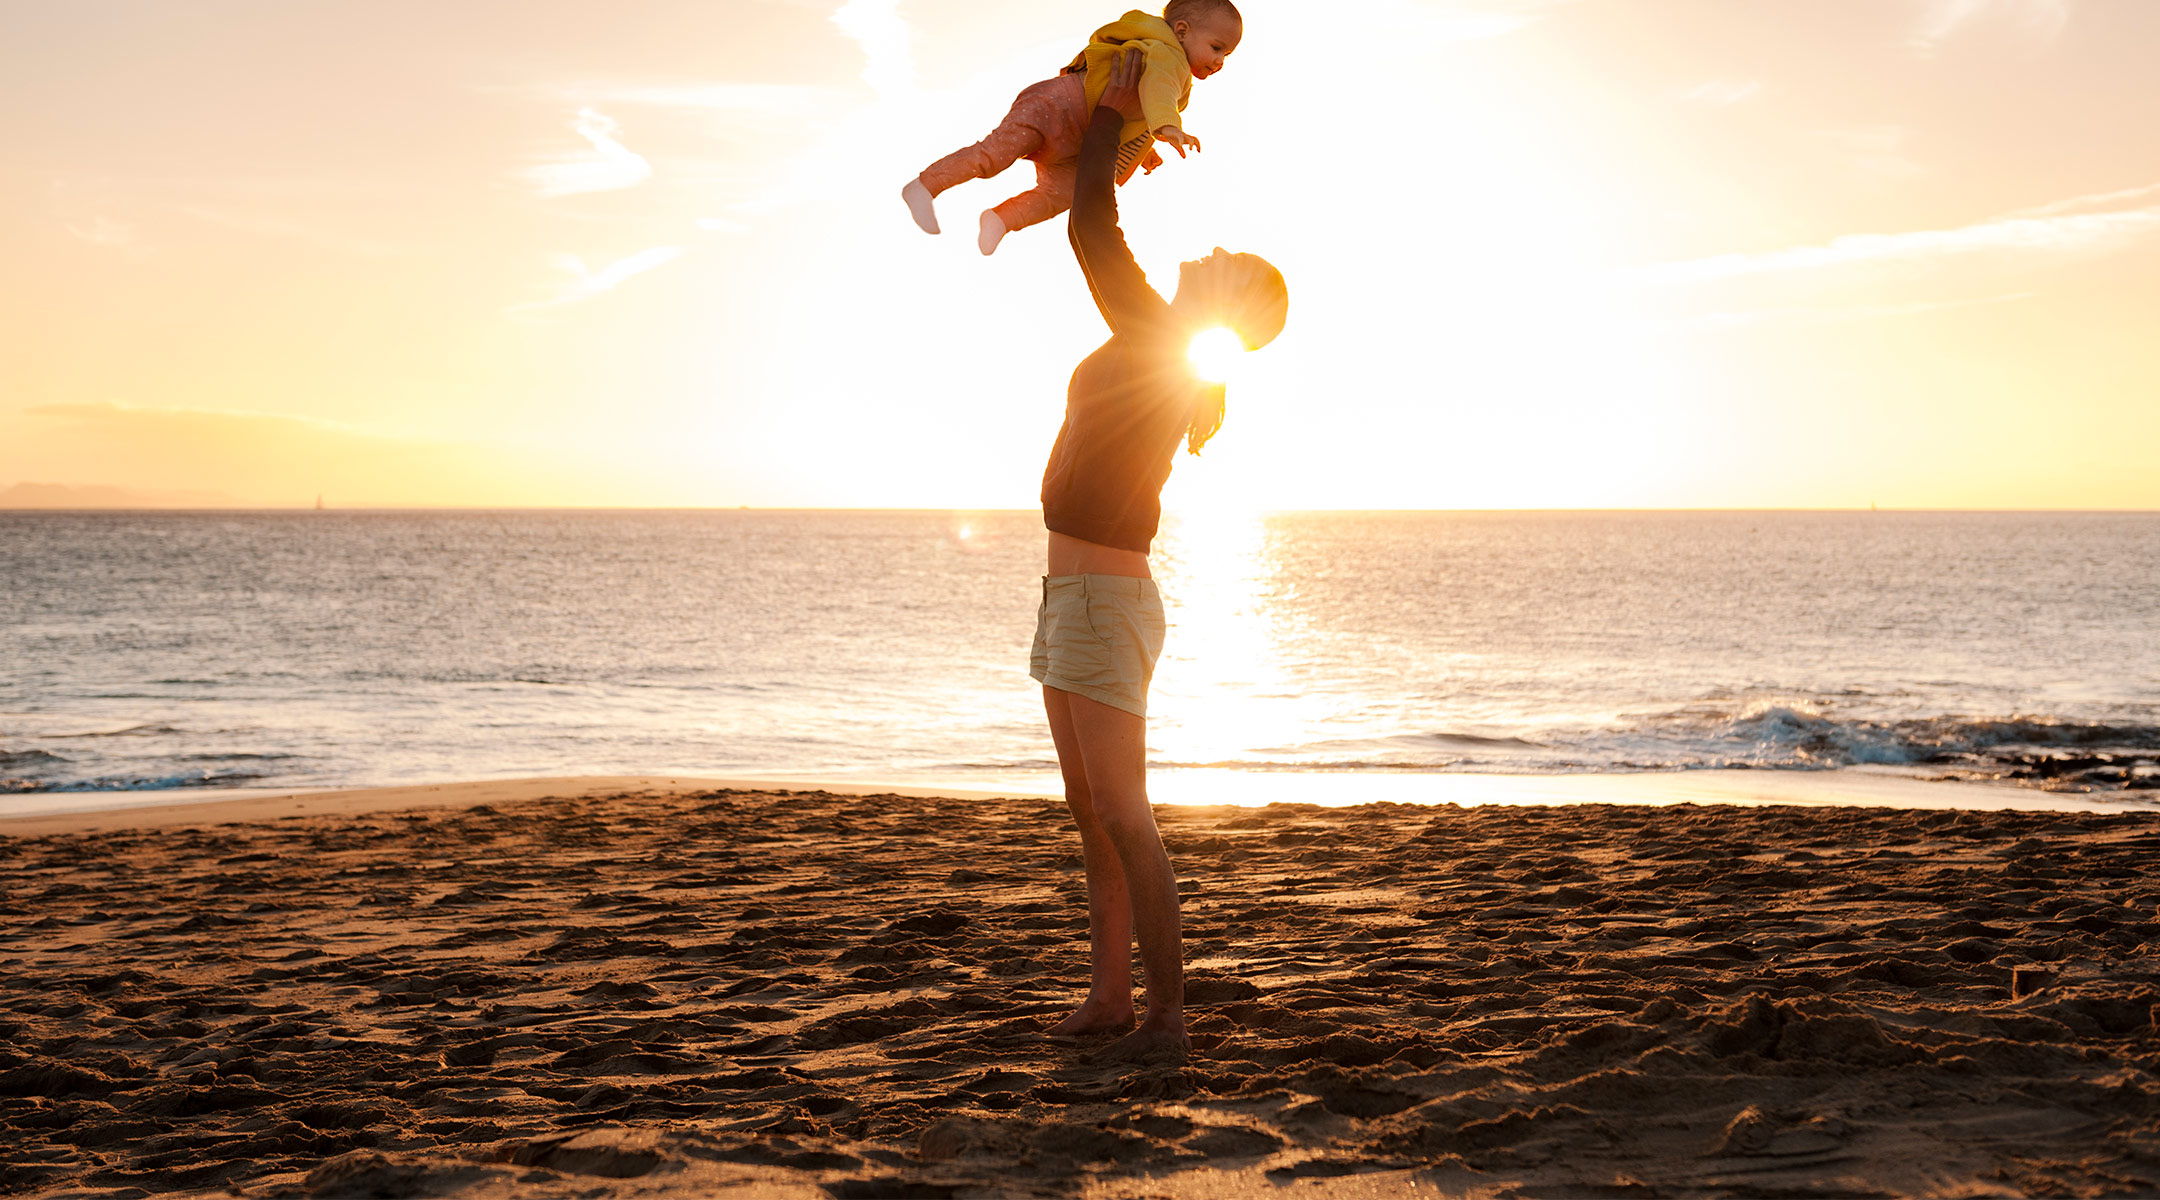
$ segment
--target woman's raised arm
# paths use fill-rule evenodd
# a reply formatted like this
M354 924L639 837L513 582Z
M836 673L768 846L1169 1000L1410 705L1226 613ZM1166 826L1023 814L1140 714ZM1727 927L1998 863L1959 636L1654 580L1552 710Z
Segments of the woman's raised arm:
M1082 144L1069 223L1069 238L1100 312L1115 334L1141 336L1174 328L1175 320L1168 305L1152 287L1130 252L1118 223L1115 174L1120 132L1128 120L1136 119L1140 110L1138 83L1141 71L1141 54L1135 47L1122 54L1094 112Z

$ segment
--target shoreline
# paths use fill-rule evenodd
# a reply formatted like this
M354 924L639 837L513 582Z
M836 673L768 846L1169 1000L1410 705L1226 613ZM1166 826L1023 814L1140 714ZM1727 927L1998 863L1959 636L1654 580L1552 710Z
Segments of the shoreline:
M2145 791L2125 800L2097 799L2109 793L2050 792L2008 784L1932 779L1859 768L1818 771L1721 769L1622 773L1546 774L1162 770L1150 773L1151 798L1159 805L1257 808L1273 804L1306 804L1333 808L1367 804L1552 806L1574 804L1668 805L1681 804L1781 805L1974 811L2044 811L2105 814L2160 812L2160 796ZM686 773L528 777L343 788L238 788L143 791L23 793L0 798L0 837L288 819L637 792L672 795L723 790L799 792L977 800L1001 798L1058 799L1063 795L1054 772L1016 773L966 781L974 786L950 786L944 777L896 772L873 778L809 774L704 776Z

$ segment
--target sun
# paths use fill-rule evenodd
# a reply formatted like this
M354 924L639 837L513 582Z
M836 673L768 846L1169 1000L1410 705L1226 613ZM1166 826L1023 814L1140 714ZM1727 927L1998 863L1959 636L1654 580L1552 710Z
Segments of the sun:
M1189 358L1198 376L1205 381L1216 383L1225 382L1246 351L1243 342L1238 334L1227 328L1217 327L1202 331L1194 337L1189 350Z

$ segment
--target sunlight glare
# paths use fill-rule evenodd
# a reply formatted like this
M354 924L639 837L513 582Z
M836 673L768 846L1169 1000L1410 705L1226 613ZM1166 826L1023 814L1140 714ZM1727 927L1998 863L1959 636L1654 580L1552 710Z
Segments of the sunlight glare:
M1230 374L1245 352L1244 344L1238 334L1228 328L1216 327L1201 332L1193 339L1189 351L1189 357L1198 376L1207 382L1222 383L1227 381Z
M1181 509L1165 527L1160 577L1173 630L1155 676L1149 740L1153 762L1191 765L1265 761L1328 717L1327 701L1296 685L1285 668L1296 653L1295 632L1277 603L1283 586L1265 515L1255 508L1226 505Z
M994 526L981 513L953 513L943 528L944 543L950 549L973 555L993 553L999 548L1000 538Z

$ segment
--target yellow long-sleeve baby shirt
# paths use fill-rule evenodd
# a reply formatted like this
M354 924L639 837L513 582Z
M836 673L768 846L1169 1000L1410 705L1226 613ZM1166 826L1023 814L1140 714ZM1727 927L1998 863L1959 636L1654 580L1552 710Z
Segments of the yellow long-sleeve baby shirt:
M1139 85L1142 119L1126 123L1119 136L1123 145L1166 127L1181 128L1180 114L1189 101L1193 77L1189 62L1172 26L1162 18L1135 9L1114 22L1095 31L1083 52L1065 69L1065 73L1084 71L1087 104L1090 112L1098 102L1123 51L1129 45L1142 50L1143 70Z

